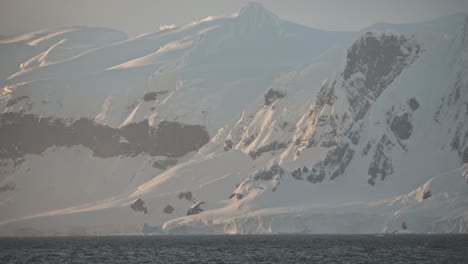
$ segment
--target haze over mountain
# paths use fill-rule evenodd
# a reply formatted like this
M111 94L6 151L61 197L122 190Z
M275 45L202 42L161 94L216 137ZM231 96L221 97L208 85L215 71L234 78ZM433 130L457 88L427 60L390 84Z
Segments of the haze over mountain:
M423 23L397 24L378 23L355 33L317 30L281 19L259 3L250 3L234 16L209 18L180 27L170 27L134 37L113 29L90 27L71 27L37 31L0 40L0 236L29 235L192 234L339 233L373 233L386 232L447 233L468 232L468 17L462 14L447 16ZM400 230L404 221L408 229Z

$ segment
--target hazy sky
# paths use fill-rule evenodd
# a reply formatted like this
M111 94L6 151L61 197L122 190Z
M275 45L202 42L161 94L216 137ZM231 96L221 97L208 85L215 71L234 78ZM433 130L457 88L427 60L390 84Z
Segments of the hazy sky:
M162 25L171 24L182 25L212 15L219 15L237 13L249 0L0 0L0 34L13 35L32 31L37 29L70 26L76 25L109 27L127 32L133 35L157 30ZM257 0L263 2L266 7L281 17L298 23L322 29L356 31L376 22L390 22L401 23L426 20L445 15L462 12L468 13L468 0L463 0Z

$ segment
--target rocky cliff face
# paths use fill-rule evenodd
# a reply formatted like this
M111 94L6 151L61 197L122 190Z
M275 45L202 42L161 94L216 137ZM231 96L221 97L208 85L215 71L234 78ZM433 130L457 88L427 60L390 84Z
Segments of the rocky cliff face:
M347 55L347 62L341 79L323 86L317 96L314 107L310 111L308 115L312 129L299 140L302 142L306 141L309 147L319 146L328 147L335 147L329 151L324 160L314 165L307 179L312 182L320 182L329 176L332 180L344 173L356 152L353 146L359 143L362 124L362 120L371 106L383 92L401 72L415 61L422 50L422 45L413 38L398 34L391 34L367 32L351 45ZM370 182L373 182L378 173L383 178L388 174L392 173L391 162L385 155L384 149L393 143L384 136L379 141L375 151L374 162L369 167ZM411 125L408 120L409 113L392 118L391 129L400 137L407 139L411 132ZM337 109L334 112L326 111L325 107Z

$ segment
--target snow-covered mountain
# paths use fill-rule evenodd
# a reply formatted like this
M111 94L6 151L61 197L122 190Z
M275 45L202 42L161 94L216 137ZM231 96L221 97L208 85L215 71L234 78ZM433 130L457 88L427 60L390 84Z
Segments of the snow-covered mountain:
M0 235L184 234L319 233L363 233L398 232L404 222L409 231L421 233L468 232L468 17L456 15L416 24L377 24L356 33L320 31L282 20L258 3L251 3L234 16L207 18L182 27L163 28L159 31L130 38L124 33L109 29L77 27L46 30L0 39Z

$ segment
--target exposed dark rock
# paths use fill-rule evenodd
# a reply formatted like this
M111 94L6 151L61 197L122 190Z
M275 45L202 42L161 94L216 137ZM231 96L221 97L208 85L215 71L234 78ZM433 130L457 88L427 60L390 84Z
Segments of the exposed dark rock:
M425 200L431 197L432 195L431 191L429 190L428 190L424 192L423 195L423 200Z
M354 150L348 147L347 146L346 150L343 155L338 164L338 168L333 171L331 175L330 179L333 180L337 177L343 174L345 170L351 161L354 155Z
M169 91L155 91L153 92L148 92L144 94L143 99L145 102L152 101L156 101L159 95L161 95L166 93Z
M256 151L251 151L249 152L249 156L253 159L255 159L260 156L264 153L281 149L288 147L286 143L280 143L276 141L274 141L270 143L255 150Z
M295 170L291 173L292 175L293 176L301 176L302 175L302 171L301 168L299 168Z
M269 105L271 104L278 99L284 98L286 95L286 93L272 89L271 87L264 95L264 97L265 105Z
M153 167L161 170L165 170L173 166L177 165L177 159L173 158L168 158L164 160L158 160L153 163Z
M363 118L373 102L378 98L383 91L403 70L407 66L412 64L422 50L422 46L411 38L403 35L385 34L377 34L373 32L368 32L363 34L359 40L353 43L352 47L348 50L347 61L343 75L344 80L348 83L348 99L352 112L355 113L355 120L359 120Z
M81 145L91 150L94 156L103 157L103 158L124 155L137 155L141 153L146 153L152 156L163 156L178 157L197 150L209 141L208 133L203 126L195 125L184 125L176 122L162 121L156 129L148 125L148 121L144 120L138 123L132 123L119 129L100 124L83 117L67 126L62 120L35 116L31 114L11 113L0 114L0 159L16 159L28 154L40 154L52 146L69 146ZM126 141L121 141L122 137Z
M368 173L371 177L371 181L375 183L375 179L380 175L382 181L386 176L393 173L393 168L391 160L386 154L386 149L389 149L392 144L386 135L384 135L379 142L376 147L375 152L372 163L369 165Z
M238 200L244 199L242 198L244 197L243 194L237 193L232 193L229 197L229 199L236 198Z
M311 171L310 175L307 177L307 181L314 183L322 182L323 181L325 177L325 173L322 162L318 162L311 170Z
M315 180L319 179L320 181L323 180L322 175L325 176L324 170L325 166L331 169L331 175L330 179L333 180L337 177L343 174L346 168L349 164L354 154L354 150L350 148L349 143L342 143L334 149L332 151L328 152L324 160L315 165L312 170L312 174L316 176L312 177L309 177L310 179ZM319 176L321 177L317 178L317 171L320 171Z
M244 138L243 142L244 144L244 146L249 146L255 139L257 135L252 134L248 137Z
M280 177L284 174L284 170L278 164L274 164L268 169L263 169L258 171L254 173L253 178L255 180L263 180L265 181L273 179L273 178L275 175L279 175Z
M305 165L302 169L300 168L297 169L292 172L291 174L295 179L299 180L303 180L302 174L303 175L309 173L309 170Z
M171 214L175 209L170 205L168 204L163 210L163 212L167 214Z
M204 202L199 202L191 206L187 212L187 216L191 215L198 214L204 211L201 207L200 209L200 206L206 203Z
M184 199L184 198L188 201L192 202L193 200L193 196L191 192L190 191L188 192L183 192L179 193L177 197L179 198L177 199Z
M144 214L146 214L148 213L147 208L144 201L140 199L139 199L132 203L130 207L135 211L138 212L144 212Z
M224 150L227 151L233 148L233 144L232 140L228 139L226 140L225 141Z
M368 141L366 145L362 151L362 153L360 153L364 156L367 155L373 144L373 143L372 139L371 141Z
M294 178L298 180L303 180L303 178L301 177L303 174L302 170L300 169L302 168L299 168L295 170L290 174L294 177L292 178Z
M306 148L309 148L319 146L326 148L334 147L338 145L338 137L339 139L337 121L339 122L338 116L334 115L322 115L322 111L326 104L331 103L336 99L325 98L321 98L317 97L317 100L312 111L309 117L310 122L310 126L315 126L314 132L310 135L305 134L298 138L300 144L302 142L307 142ZM329 96L334 98L333 91L330 92L333 94L322 95L326 97ZM325 89L323 87L328 87L324 85L321 90Z
M318 119L316 126L327 126L327 133L321 133L319 138L313 134L308 144L312 146L326 142L339 142L339 135L345 135L345 139L334 148L328 152L324 160L315 164L307 180L314 183L323 181L326 176L330 176L332 180L343 174L353 157L355 152L349 144L358 145L360 138L360 131L355 122L362 119L367 113L371 106L382 93L405 68L416 60L422 50L422 45L414 40L414 38L401 35L371 32L367 32L358 40L354 42L347 55L347 62L343 75L344 82L343 86L347 92L347 98L354 122L340 129L344 132L337 132L336 122L334 117L327 117L328 122L316 113L321 113L320 109L311 109L311 119ZM368 184L374 184L377 174L381 174L383 178L392 172L391 162L382 150L376 150L374 160L369 169L369 174L372 176ZM401 118L394 122L395 133L400 134L401 138L408 138L412 130L412 124L408 125L409 119ZM341 121L336 117L337 121L344 125L349 119L345 111ZM369 143L363 151L363 155L367 155L373 145ZM318 106L335 102L327 100L320 100ZM325 89L322 94L333 94ZM325 98L333 98L333 96L321 96ZM379 148L387 147L381 144ZM331 85L329 90L335 86Z
M6 185L0 187L0 193L3 192L5 192L15 190L15 186L10 184L6 184Z
M392 121L390 127L393 132L398 139L404 140L409 139L411 135L413 130L413 126L411 122L411 115L408 113L406 113L401 116L395 116Z
M408 104L413 111L417 110L419 107L419 102L415 99L417 98L411 98L408 102Z
M360 131L351 131L349 136L348 136L351 141L354 145L357 145L359 143L360 135Z
M335 87L336 81L334 81L331 85L327 85L327 84L323 85L317 94L315 104L314 110L311 110L314 112L328 104L328 105L332 106L337 98L335 94ZM313 114L309 113L309 116Z
M402 224L402 230L406 230L407 229L407 225L405 221L403 221Z

